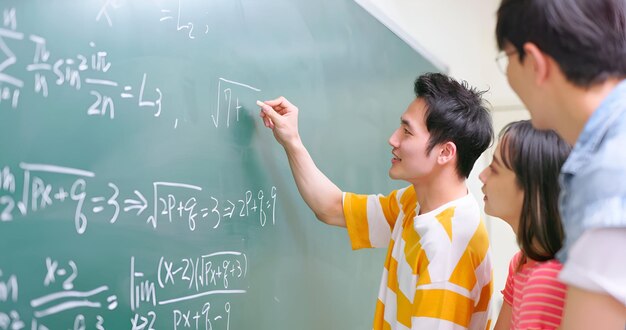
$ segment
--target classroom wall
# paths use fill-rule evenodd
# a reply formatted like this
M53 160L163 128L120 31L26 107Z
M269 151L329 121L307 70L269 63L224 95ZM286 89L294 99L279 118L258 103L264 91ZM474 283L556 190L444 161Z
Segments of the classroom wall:
M464 80L481 89L489 89L485 96L492 108L494 127L496 133L509 122L529 118L529 114L508 84L505 75L499 71L494 59L498 53L494 35L496 20L495 16L500 0L463 1L459 0L357 0L362 3L376 9L425 50L430 53L431 57L447 67L448 73L455 78ZM495 297L494 319L502 302L500 291L504 286L510 258L518 250L513 232L509 226L499 219L485 216L490 233L494 261ZM477 162L469 180L470 189L482 206L482 196L480 189L482 185L478 179L479 172L489 164L495 144Z

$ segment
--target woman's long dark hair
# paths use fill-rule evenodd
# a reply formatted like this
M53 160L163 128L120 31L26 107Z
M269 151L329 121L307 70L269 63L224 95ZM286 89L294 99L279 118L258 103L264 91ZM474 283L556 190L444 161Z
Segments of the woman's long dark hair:
M527 258L537 261L546 261L554 258L556 253L562 248L564 236L558 205L558 198L560 190L558 179L559 173L562 166L569 154L571 147L552 130L538 130L533 127L529 120L512 122L504 127L500 134L500 155L504 165L515 173L518 186L524 191L524 196L517 235L517 241L524 257L520 263L520 267L525 263Z

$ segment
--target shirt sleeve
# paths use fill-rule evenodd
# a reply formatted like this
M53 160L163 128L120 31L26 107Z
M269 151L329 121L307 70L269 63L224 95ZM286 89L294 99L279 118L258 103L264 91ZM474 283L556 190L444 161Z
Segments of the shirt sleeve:
M387 247L391 238L391 232L399 214L400 210L399 196L403 196L402 195L406 189L396 190L386 196L380 195L362 195L351 193L344 193L343 200L343 208L346 225L353 249L380 247Z
M524 288L524 299L521 300L519 329L557 329L561 323L566 293L567 287L557 279L562 266L561 264L555 261L551 261L543 264L533 271L528 279Z
M626 228L614 228L610 229L594 229L586 231L571 249L570 256L559 276L560 280L568 284L588 291L609 294L626 306L626 263L622 254L615 251L626 251Z
M506 282L505 287L501 292L503 295L503 300L510 305L513 306L514 288L515 280L515 276L521 256L521 251L514 255L509 264L509 270Z

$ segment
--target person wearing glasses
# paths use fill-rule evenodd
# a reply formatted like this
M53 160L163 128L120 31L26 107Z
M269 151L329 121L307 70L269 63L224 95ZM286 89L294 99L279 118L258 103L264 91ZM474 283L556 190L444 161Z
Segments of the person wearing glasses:
M562 329L625 329L626 321L626 197L626 80L626 0L502 0L497 13L496 40L501 53L498 61L505 65L508 82L530 112L533 126L540 129L553 129L574 147L560 174L561 190L559 204L565 232L565 244L556 256L565 264L558 278L568 286Z
M492 267L488 237L477 202L467 189L466 180L476 160L491 143L493 132L490 115L479 92L442 74L432 73L419 76L414 85L415 97L400 118L400 124L387 141L392 146L389 177L409 182L408 186L385 195L362 195L343 192L318 169L301 141L298 131L298 108L283 98L258 103L265 126L272 129L275 137L285 150L299 192L318 219L325 223L346 228L354 249L378 247L388 249L375 309L373 329L437 329L441 330L488 329L490 321L489 312L492 289Z
M503 291L504 299L494 330L523 329L557 329L561 322L566 292L566 286L557 277L563 265L554 257L562 245L564 237L558 206L559 187L557 180L559 171L572 148L552 130L538 130L533 127L529 120L510 123L502 130L491 164L480 173L479 178L483 185L485 214L500 218L509 224L515 233L520 250L511 260L505 287Z

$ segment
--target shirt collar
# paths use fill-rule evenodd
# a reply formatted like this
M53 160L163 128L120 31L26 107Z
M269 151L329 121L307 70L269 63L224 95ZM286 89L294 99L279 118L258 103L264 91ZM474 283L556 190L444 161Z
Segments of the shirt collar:
M623 80L612 90L593 113L585 125L570 155L562 168L562 172L573 174L582 165L581 161L597 148L608 130L616 120L626 109L626 80Z

